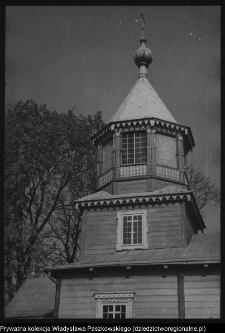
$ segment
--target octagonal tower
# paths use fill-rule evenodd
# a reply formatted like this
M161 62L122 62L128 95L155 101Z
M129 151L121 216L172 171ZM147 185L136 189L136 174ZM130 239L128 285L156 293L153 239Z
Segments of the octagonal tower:
M140 71L138 80L107 125L92 137L93 142L98 149L97 176L97 190L103 190L113 194L119 194L135 192L150 192L164 187L170 185L175 185L185 189L188 189L188 175L187 156L189 152L195 146L191 131L189 127L179 124L175 119L154 90L147 78L147 69L153 60L151 52L146 46L146 39L142 32L141 46L133 55L135 64L138 66Z

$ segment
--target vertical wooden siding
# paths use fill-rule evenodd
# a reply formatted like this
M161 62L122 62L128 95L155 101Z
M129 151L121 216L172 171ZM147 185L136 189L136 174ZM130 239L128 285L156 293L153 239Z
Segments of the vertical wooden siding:
M163 165L174 168L177 168L176 153L176 140L174 137L170 137L162 134L157 134L156 137L157 143L156 158L157 164Z
M185 222L186 234L186 243L188 244L191 239L192 235L196 233L197 233L197 231L195 227L194 228L193 223L187 214L184 219L185 219L184 224Z
M156 204L147 206L147 205L126 206L116 208L108 207L96 209L89 209L87 212L85 228L85 232L82 236L84 240L82 244L84 251L84 260L94 256L108 254L112 254L116 252L117 232L118 221L117 218L117 211L125 210L148 209L148 248L177 247L183 245L183 239L181 229L181 220L180 203L171 204Z
M113 140L111 140L109 141L103 145L103 158L102 173L103 173L111 169L113 165L112 164L113 152L112 154L113 148Z
M172 180L170 181L169 181L158 179L157 178L153 180L155 181L154 190L156 190L161 189L167 186L172 185L174 186L174 184ZM177 188L178 187L182 188L187 189L187 186L182 184L177 183L175 184Z
M147 192L147 180L145 179L139 179L137 180L119 181L118 184L118 194L127 194L134 193Z
M177 284L176 275L168 275L167 277L163 277L159 274L150 272L137 274L129 278L125 278L125 275L115 275L112 271L108 275L102 274L90 280L85 275L77 277L74 275L74 279L63 279L62 281L59 310L59 318L96 318L96 302L94 298L94 292L119 292L134 291L135 295L132 307L132 318L178 318L178 307Z
M149 248L177 247L181 246L183 245L183 241L181 225L181 216L180 203L173 204L157 204L148 209L148 244Z
M112 182L108 185L107 185L100 190L103 191L110 193L111 195L112 193Z
M206 319L215 318L220 318L220 277L219 272L213 272L208 268L210 272L206 272L204 277L202 272L198 274L195 272L185 274L185 310L186 318L208 318Z

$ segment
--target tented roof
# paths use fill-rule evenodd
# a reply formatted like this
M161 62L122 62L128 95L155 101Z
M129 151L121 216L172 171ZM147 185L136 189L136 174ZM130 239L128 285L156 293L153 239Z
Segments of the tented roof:
M148 118L155 118L174 123L178 123L176 121L170 112L166 107L153 88L146 77L140 77L121 105L118 110L111 119L110 122L115 122L119 121L139 119Z

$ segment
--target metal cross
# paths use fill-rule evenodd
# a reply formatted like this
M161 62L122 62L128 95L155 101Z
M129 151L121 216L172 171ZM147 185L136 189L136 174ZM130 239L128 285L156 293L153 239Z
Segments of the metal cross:
M144 27L145 23L143 14L141 12L142 24L142 37L144 37Z

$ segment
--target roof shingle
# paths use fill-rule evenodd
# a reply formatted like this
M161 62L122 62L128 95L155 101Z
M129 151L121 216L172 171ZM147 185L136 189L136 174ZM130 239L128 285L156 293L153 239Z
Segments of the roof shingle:
M186 190L182 187L169 185L161 189L150 192L149 192L129 193L117 195L112 195L105 191L99 191L79 199L75 202L91 201L108 199L112 199L134 197L150 196L161 195L175 194L182 193L191 193L191 191L190 190Z
M38 277L40 278L29 279L25 280L25 281L7 306L5 310L5 317L35 317L52 316L54 310L55 298L56 284L51 280L47 277Z
M146 77L140 77L135 84L123 102L120 106L118 110L111 119L110 122L114 122L126 120L130 120L148 118L155 118L160 119L174 123L178 123L176 121L170 112L166 107L153 88Z
M186 247L168 248L161 248L142 250L131 250L116 252L113 254L101 257L93 257L88 260L88 262L84 261L77 262L76 264L72 264L54 267L58 269L83 268L86 267L109 266L121 266L127 264L138 265L142 264L146 265L161 264L169 264L182 263L187 264L203 262L220 262L220 239L219 234L195 234L189 243Z

